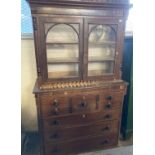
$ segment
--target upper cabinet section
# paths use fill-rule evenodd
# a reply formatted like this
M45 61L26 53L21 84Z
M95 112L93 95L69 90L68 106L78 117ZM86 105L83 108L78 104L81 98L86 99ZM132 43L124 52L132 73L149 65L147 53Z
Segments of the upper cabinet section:
M123 41L125 26L125 20L127 16L127 8L128 4L127 1L121 0L30 0L31 11L33 18L34 33L35 45L37 64L37 71L39 79L44 82L82 80L112 80L121 78L121 61L122 57Z

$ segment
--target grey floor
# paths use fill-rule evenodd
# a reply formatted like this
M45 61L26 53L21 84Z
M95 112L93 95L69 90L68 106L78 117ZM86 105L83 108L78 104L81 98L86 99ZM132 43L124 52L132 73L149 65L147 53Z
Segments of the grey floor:
M124 141L125 140L120 140L119 142L119 146L117 148L105 150L98 151L85 153L79 154L77 155L133 155L133 151L132 138L131 139ZM39 152L40 145L40 141L38 135L39 134L22 134L22 155L40 155L40 150Z
M80 154L78 155L133 155L133 146L131 145L129 146L123 146L112 149L104 150L93 152L86 153Z

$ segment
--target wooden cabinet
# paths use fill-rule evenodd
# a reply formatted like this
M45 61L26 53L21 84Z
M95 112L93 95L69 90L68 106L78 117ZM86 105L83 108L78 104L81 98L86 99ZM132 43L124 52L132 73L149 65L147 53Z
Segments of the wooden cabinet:
M36 58L37 72L38 77L34 89L38 114L38 122L39 130L42 142L41 151L42 155L66 155L111 147L116 146L118 142L119 130L123 99L126 92L127 84L121 80L121 65L125 22L129 5L127 0L61 0L57 1L53 0L29 0L33 19Z

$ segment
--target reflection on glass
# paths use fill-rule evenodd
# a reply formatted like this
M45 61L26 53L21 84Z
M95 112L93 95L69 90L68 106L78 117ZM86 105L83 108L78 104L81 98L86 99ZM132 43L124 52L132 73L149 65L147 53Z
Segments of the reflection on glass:
M113 28L109 26L103 25L96 25L90 24L89 27L89 42L102 42L100 43L104 42L102 43L107 42L114 42L115 40L115 32Z
M89 63L88 66L88 76L101 76L105 74L109 74L114 72L113 71L114 63L112 62L104 62L100 63L96 62L94 63Z
M78 64L69 64L71 65L63 64L53 64L55 65L48 64L48 77L51 78L62 78L73 77L77 77L78 75Z

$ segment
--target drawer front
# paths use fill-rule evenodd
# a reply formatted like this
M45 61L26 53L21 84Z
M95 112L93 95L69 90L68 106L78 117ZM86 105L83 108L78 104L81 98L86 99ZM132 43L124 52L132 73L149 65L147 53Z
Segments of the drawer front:
M118 142L117 136L116 134L112 134L110 135L87 138L79 140L67 142L66 143L52 144L46 145L45 151L47 155L68 155L73 153L77 153L86 151L90 150L89 151L96 149L99 149L112 146L117 145L117 140Z
M67 97L53 98L47 97L47 99L45 99L45 96L42 102L43 102L42 106L41 104L42 110L43 117L58 116L60 115L73 114L84 112L93 112L99 110L99 95L78 95L76 96Z
M95 123L91 125L85 125L73 128L63 128L65 129L60 128L51 130L45 132L44 139L46 143L55 142L60 142L64 140L72 140L78 138L94 135L102 135L109 134L113 133L118 134L119 125L118 121L107 121L109 122L105 122Z
M60 117L52 118L54 117L44 119L43 124L44 124L44 128L45 130L48 129L57 127L74 126L78 126L84 124L90 123L94 123L100 121L105 121L112 120L116 119L115 120L119 119L120 115L120 111L119 109L117 110L113 110L106 112L87 113L85 113L77 115L68 116Z
M112 110L119 108L122 106L123 98L123 93L121 92L108 92L100 96L100 109L105 111Z

